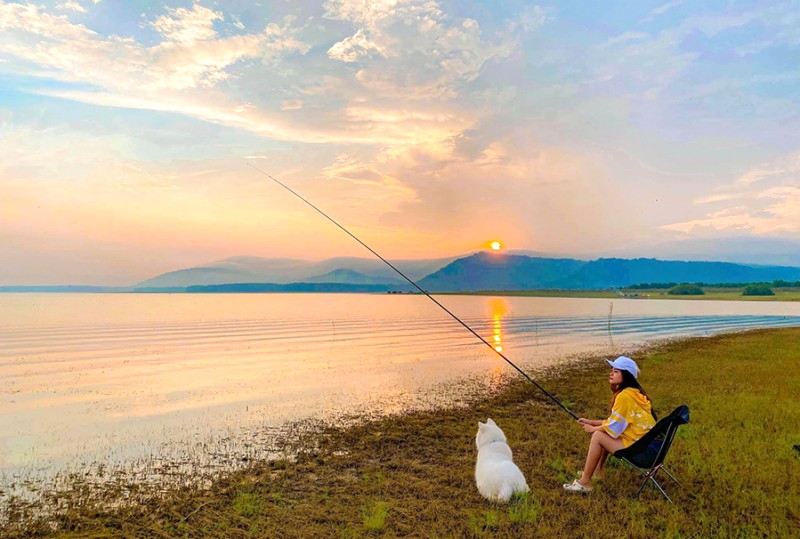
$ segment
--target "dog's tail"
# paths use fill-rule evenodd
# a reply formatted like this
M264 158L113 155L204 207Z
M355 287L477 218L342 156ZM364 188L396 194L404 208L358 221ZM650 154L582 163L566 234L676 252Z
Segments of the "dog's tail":
M497 496L498 501L503 502L508 502L512 497L516 493L529 492L529 487L523 478L521 482L509 481L504 482L501 486Z
M498 493L498 500L505 503L510 500L514 493L514 488L510 482L506 481L502 485Z

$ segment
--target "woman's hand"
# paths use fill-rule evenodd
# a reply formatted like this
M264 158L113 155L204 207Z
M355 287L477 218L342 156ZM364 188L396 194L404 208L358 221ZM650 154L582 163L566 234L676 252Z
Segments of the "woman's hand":
M602 429L602 421L598 420L590 420L583 418L579 418L577 421L581 426L586 433L592 433L598 431Z

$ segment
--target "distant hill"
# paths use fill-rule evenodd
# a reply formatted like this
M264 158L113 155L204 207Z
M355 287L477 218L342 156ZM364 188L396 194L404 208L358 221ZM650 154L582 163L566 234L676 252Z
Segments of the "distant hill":
M396 287L400 286L407 285L407 281L385 277L371 277L362 273L354 271L350 269L338 269L310 279L305 279L304 282L309 283L330 283L351 284L364 285L362 284L375 285L383 285Z
M731 282L750 282L771 281L777 279L794 279L800 276L800 268L775 266L753 266L722 262L705 262L665 261L648 258L627 259L611 258L603 258L585 263L578 271L552 283L552 287L574 289L589 289L619 287L645 282L659 282L665 280L676 282L704 282L708 283Z
M193 285L204 285L234 283L271 282L283 282L282 278L303 267L308 261L289 259L261 259L254 257L234 257L204 266L184 269L168 272L136 284L135 288L185 287Z
M377 259L350 257L340 257L319 261L312 261L293 259L271 259L255 257L234 257L207 265L165 273L137 284L133 288L186 287L196 285L231 284L238 283L264 283L287 284L297 282L347 282L355 277L342 269L364 275L363 279L371 279L376 283L389 283L402 280L393 270ZM456 259L457 257L434 259L406 260L390 261L400 270L415 281L437 270Z
M429 291L520 290L531 289L595 289L622 288L632 284L647 282L755 282L779 279L794 280L800 278L800 268L776 266L753 266L716 262L692 262L662 261L654 259L600 259L592 261L584 261L573 259L553 259L491 253L479 253L454 261L418 282L422 288Z
M0 293L90 293L113 292L128 292L132 290L127 287L111 287L84 285L38 285L26 286L0 286Z
M591 256L577 256L573 257L589 260L600 258L657 258L661 260L691 260L698 261L709 260L746 265L762 265L799 267L800 263L800 238L789 238L738 236L729 237L701 238L660 241L650 241Z
M420 288L430 291L508 290L519 290L541 288L547 284L557 281L567 275L577 272L586 262L570 259L531 258L527 256L492 253L479 253L457 260L419 281Z
M267 293L290 292L323 292L327 293L334 292L351 293L358 292L362 293L367 292L373 293L397 291L398 287L389 285L371 284L320 283L304 283L281 284L267 283L243 283L216 285L195 286L187 287L185 291L189 293ZM405 286L410 289L410 285Z

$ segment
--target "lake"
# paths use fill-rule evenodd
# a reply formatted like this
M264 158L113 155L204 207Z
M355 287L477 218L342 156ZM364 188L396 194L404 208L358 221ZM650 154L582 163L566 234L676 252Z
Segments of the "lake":
M301 420L337 421L354 416L391 413L458 402L465 397L461 379L489 391L507 375L519 376L492 351L422 295L351 294L0 294L0 490L10 491L27 482L45 483L70 473L102 473L137 468L157 476L165 470L201 464L211 469L229 469L271 450L274 439ZM458 296L436 296L446 306L511 359L535 375L537 369L553 365L575 354L634 352L641 346L659 339L759 328L800 325L800 303ZM643 372L644 387L658 383Z

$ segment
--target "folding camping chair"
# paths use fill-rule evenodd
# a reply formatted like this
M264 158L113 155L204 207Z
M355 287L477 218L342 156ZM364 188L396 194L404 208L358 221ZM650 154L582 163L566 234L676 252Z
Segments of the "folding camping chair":
M640 439L628 447L617 451L612 455L630 464L645 477L637 493L637 499L647 483L651 480L655 486L671 504L673 502L655 478L659 470L663 470L671 480L680 485L670 472L665 468L663 462L669 450L678 427L689 422L689 409L685 404L675 409L671 414L657 422L651 430Z

